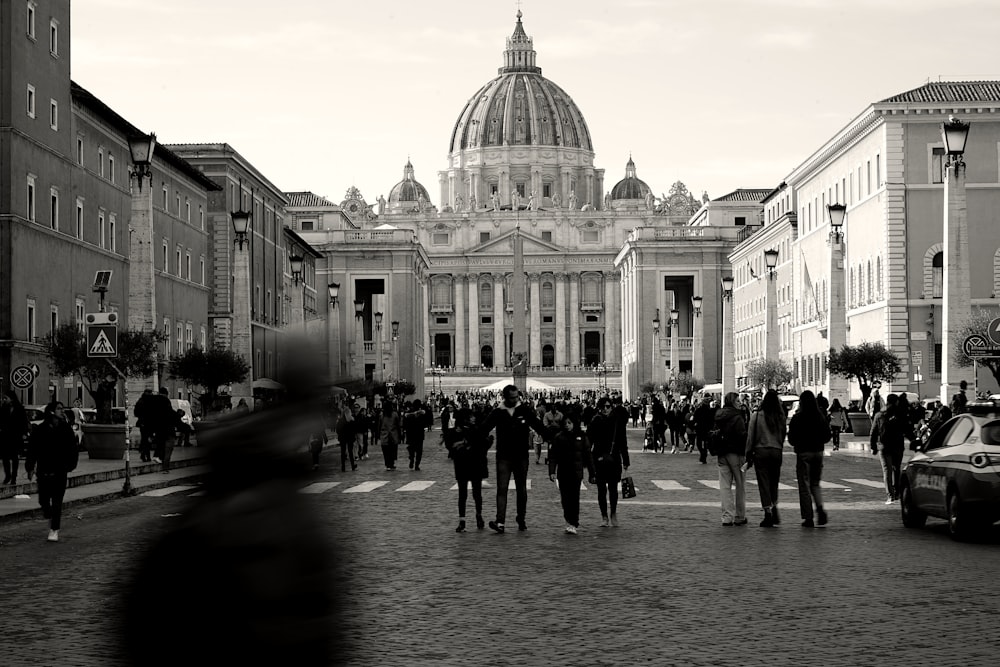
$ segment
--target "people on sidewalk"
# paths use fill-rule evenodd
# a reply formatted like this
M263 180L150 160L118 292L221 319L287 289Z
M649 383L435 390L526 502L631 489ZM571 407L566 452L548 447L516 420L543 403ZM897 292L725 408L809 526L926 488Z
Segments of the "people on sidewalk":
M891 504L899 500L901 468L905 445L904 438L912 441L915 437L909 418L907 407L896 394L888 394L885 409L877 414L872 425L870 437L871 453L880 457L886 494L885 504Z
M772 527L780 523L780 517L778 511L778 491L780 474L782 463L782 451L787 431L786 417L776 390L770 389L765 394L758 409L752 413L747 430L746 447L747 458L752 460L758 485L761 505L765 513L764 519L760 522L760 527Z
M829 421L833 448L833 451L838 451L840 447L840 434L847 429L847 415L846 411L841 405L838 398L834 398L829 407Z
M58 541L61 524L62 506L67 485L68 473L74 470L78 463L79 453L75 436L64 416L64 405L60 402L50 402L45 408L43 421L32 429L25 466L29 479L37 471L38 500L44 517L49 520L50 528L47 539L51 542Z
M566 522L565 533L576 535L579 527L580 499L580 489L585 469L588 474L587 479L594 483L596 474L589 443L581 428L579 414L572 411L563 416L561 429L553 438L548 461L549 477L550 481L557 481L564 518Z
M745 472L743 468L747 446L747 429L743 411L739 404L739 395L735 392L729 392L724 395L723 406L714 416L713 428L718 434L713 447L718 461L720 494L722 509L722 526L739 526L747 524L746 511Z
M141 462L150 462L152 457L151 452L152 447L153 431L151 422L147 420L146 416L149 409L150 400L153 395L152 388L147 387L137 400L133 409L133 414L136 419L136 427L139 431L140 435L139 445L140 457Z
M401 418L393 401L383 401L382 406L382 411L379 428L379 439L386 470L395 470L398 453L398 446L402 438Z
M796 470L802 526L810 528L827 524L828 516L824 508L820 483L822 476L824 449L825 443L831 440L830 428L817 403L815 395L808 389L800 394L797 410L789 422L787 437L796 454ZM816 508L814 524L813 502Z
M484 436L477 427L477 415L469 408L462 408L455 413L455 424L443 435L445 444L453 463L455 476L458 488L458 499L459 521L456 532L466 532L466 512L469 486L471 485L475 511L477 529L484 529L485 523L482 514L483 503L482 490L482 482L488 475L487 451L490 445L490 439Z
M23 445L23 438L28 429L28 421L25 409L13 391L8 389L0 397L0 456L2 460L4 471L4 477L3 484L16 484L19 465L19 458Z
M419 399L415 399L410 406L403 420L403 425L405 430L406 444L409 461L409 468L416 471L420 471L420 465L422 460L427 419L423 404Z
M516 385L510 384L505 386L502 393L503 403L490 412L482 427L484 435L495 429L497 493L497 504L496 519L489 522L490 528L498 533L504 533L508 493L510 481L513 475L516 489L517 524L520 531L527 530L525 517L527 502L527 475L529 464L529 428L540 434L547 441L551 438L534 410L528 404L521 402L520 391Z
M346 465L349 458L352 471L357 469L354 453L357 436L358 421L356 416L357 404L343 405L336 425L342 472L346 472Z

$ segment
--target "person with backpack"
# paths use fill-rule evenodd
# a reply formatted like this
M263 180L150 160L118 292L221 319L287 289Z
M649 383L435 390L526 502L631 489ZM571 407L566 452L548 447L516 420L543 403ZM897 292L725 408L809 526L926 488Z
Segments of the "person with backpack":
M765 514L760 527L772 527L781 523L777 508L779 480L782 462L782 451L787 431L787 424L785 414L776 391L770 388L764 396L759 408L750 417L746 441L746 459L753 462L762 506Z
M68 481L68 474L77 468L79 453L75 436L64 416L64 406L61 402L55 401L48 404L45 409L43 422L34 428L29 438L28 451L25 467L29 477L37 470L38 501L44 517L49 520L50 528L47 540L56 543L59 539L63 501Z
M912 441L915 437L905 406L901 404L898 395L890 394L886 399L886 407L884 411L877 413L871 429L870 444L872 454L880 456L886 493L886 504L891 504L899 500L899 488L902 460L905 449L904 438Z
M705 437L705 448L711 447L711 454L717 457L723 526L742 526L748 523L746 515L745 472L745 454L747 446L747 428L737 392L729 392L725 394L723 407L713 414L713 427Z

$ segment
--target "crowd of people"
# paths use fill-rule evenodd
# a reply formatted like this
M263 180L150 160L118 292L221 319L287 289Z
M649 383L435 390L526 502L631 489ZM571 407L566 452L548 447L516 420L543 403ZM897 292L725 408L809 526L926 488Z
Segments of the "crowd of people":
M579 525L581 481L597 485L602 527L619 526L618 501L620 482L630 466L625 428L644 428L643 449L658 453L696 452L701 465L713 456L718 468L723 526L747 525L746 479L751 470L756 478L765 528L779 525L778 486L786 441L794 451L801 526L823 526L829 522L821 488L824 454L828 442L836 452L848 427L848 409L835 397L831 402L820 392L802 391L791 414L773 389L756 397L732 392L720 397L670 397L651 394L626 402L619 393L547 391L525 396L512 384L498 393L482 391L432 395L426 400L385 400L370 410L346 396L335 402L323 423L337 433L342 472L369 458L369 446L379 446L386 471L395 471L401 445L406 449L410 470L420 470L426 435L438 425L437 442L447 450L459 488L457 532L466 531L469 491L471 487L477 528L505 532L508 490L513 479L516 501L515 520L519 530L526 530L527 477L533 453L536 465L547 465L550 480L558 484L567 533L576 534ZM882 464L887 504L899 501L898 484L906 439L918 443L965 405L958 395L949 406L936 405L930 417L922 404L908 401L905 392L883 398L877 387L864 405L872 418L870 448ZM483 516L482 481L490 475L486 452L495 450L496 514L489 522ZM318 428L314 451L314 468L322 445Z

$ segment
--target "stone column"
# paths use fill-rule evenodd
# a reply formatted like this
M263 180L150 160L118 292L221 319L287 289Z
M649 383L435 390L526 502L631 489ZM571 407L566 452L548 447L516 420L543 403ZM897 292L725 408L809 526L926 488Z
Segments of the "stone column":
M468 290L469 312L468 322L469 340L467 356L467 366L479 368L481 365L481 360L479 332L479 327L480 319L478 298L479 294L478 273L472 273L468 275Z
M966 167L961 155L953 156L948 166L944 187L944 244L942 348L942 364L940 394L941 403L948 406L952 396L960 391L960 382L964 380L967 384L966 396L974 400L976 380L973 370L974 366L959 367L960 353L956 350L955 341L957 333L971 315L971 298L966 183Z
M332 303L327 294L327 317L326 321L327 331L328 361L328 372L331 379L340 379L345 375L341 360L340 309L340 296Z
M703 313L692 311L693 315L692 328L692 376L698 378L704 378L704 342L702 339L704 327L703 324Z
M569 363L572 365L582 365L580 353L580 324L579 320L580 310L579 281L579 273L569 274L570 294L569 305L570 311L569 315L570 323L570 356Z
M149 332L158 330L155 291L153 232L152 178L136 173L131 176L131 217L129 221L129 242L130 262L127 275L128 329ZM160 382L156 365L150 378L125 379L126 401L133 407L146 386L158 391ZM237 324L234 320L234 329Z
M777 325L777 268L772 272L765 274L766 286L766 315L765 338L765 348L766 358L770 360L779 360L780 336Z
M530 346L529 359L529 365L536 366L541 366L542 362L540 322L540 275L532 272L529 276L530 304L530 321L529 342Z
M835 237L832 232L829 241L831 249L830 261L829 306L826 314L828 331L829 348L840 351L847 342L847 313L845 297L845 284L844 261L845 249L842 235L838 233ZM828 372L828 390L827 395L831 400L835 397L845 398L849 396L850 383L848 379Z
M422 302L420 309L424 323L422 327L423 335L423 342L425 353L430 355L426 364L427 368L436 366L435 354L431 343L432 337L429 325L430 320L427 315L430 302L429 295L429 281L425 275L420 281L420 286Z
M454 285L455 340L455 357L454 366L459 367L464 366L466 359L466 332L465 309L465 287L466 277L463 273L458 275L453 275Z
M566 348L567 330L566 284L567 276L563 273L555 273L555 291L556 314L555 318L556 330L555 364L558 369L563 369L567 363L567 352Z
M496 272L493 276L494 292L493 322L494 340L494 368L501 369L507 366L508 360L505 353L506 345L504 322L504 275Z
M605 363L615 363L620 357L620 310L617 306L615 297L617 284L615 272L604 272L603 276L605 292L604 297L604 322L605 326L604 347L602 359Z
M300 281L297 285L293 279L290 286L289 297L289 315L288 332L294 335L304 333L305 328L304 309L304 284ZM280 318L279 314L275 313L276 317Z
M732 292L723 292L723 299L722 355L722 388L723 394L736 390L736 382L733 331L733 297Z
M233 318L232 349L235 354L243 357L250 367L251 371L244 382L232 384L231 394L234 408L238 403L240 398L245 398L249 406L253 408L252 382L254 378L253 366L255 362L252 347L251 300L251 271L250 244L245 242L242 248L237 244L233 249Z

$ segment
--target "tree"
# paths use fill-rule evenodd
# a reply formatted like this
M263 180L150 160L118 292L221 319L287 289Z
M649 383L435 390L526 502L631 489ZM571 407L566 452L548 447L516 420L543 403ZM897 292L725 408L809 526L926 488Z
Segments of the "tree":
M206 351L198 347L192 347L180 355L176 355L170 359L167 370L170 377L182 380L190 387L197 386L203 388L198 398L202 406L202 413L206 414L217 409L218 388L223 385L242 382L246 379L250 372L249 364L240 356L231 350L219 347L214 347Z
M684 371L679 373L670 380L667 385L672 393L682 395L689 398L696 392L704 387L706 383L702 378L695 377L689 372Z
M890 382L901 370L900 361L895 353L887 348L882 342L866 342L856 346L843 345L840 351L831 349L827 366L829 373L849 379L857 379L862 393L862 406L865 405L872 390L872 382Z
M974 311L969 319L959 328L955 331L952 341L956 354L959 367L967 367L973 364L973 359L966 355L963 348L964 341L968 336L976 334L986 336L989 323L998 316L997 311L983 308L979 308ZM1000 387L1000 358L977 358L978 364L989 369Z
M793 372L784 361L777 359L756 359L749 362L745 369L749 384L753 386L759 386L766 390L786 385L793 379Z
M155 358L158 345L163 339L163 334L158 331L147 332L132 330L123 330L118 333L118 355L115 359L87 357L86 334L74 321L60 326L45 338L45 345L50 358L50 370L57 376L74 376L78 378L94 402L96 409L95 423L112 424L112 404L120 372L126 379L147 377L152 375L156 368Z
M652 381L646 381L648 382L641 383L639 387L639 391L644 394L651 394L656 393L657 387Z

